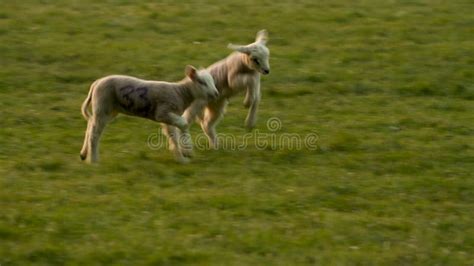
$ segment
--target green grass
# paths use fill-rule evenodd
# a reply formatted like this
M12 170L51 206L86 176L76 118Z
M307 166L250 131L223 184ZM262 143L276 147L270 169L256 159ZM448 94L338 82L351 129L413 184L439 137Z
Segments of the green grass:
M410 0L390 1L246 1L131 1L123 0L93 1L3 0L0 8L0 265L182 265L472 265L474 261L474 29L473 2L465 0L447 1ZM168 151L148 149L146 142L149 135L158 131L159 125L150 121L122 116L108 126L101 142L101 163L97 166L86 165L78 159L86 124L79 110L92 81L107 74L120 73L148 79L179 80L186 64L206 66L228 54L227 43L250 43L261 28L269 29L272 73L262 79L263 96L257 129L266 133L266 119L278 117L284 125L277 134L290 133L304 135L315 131L319 137L318 150L258 149L253 145L244 150L196 151L196 157L190 165L177 165ZM227 134L244 135L242 97L235 97L217 131ZM191 132L196 136L200 131L194 126Z

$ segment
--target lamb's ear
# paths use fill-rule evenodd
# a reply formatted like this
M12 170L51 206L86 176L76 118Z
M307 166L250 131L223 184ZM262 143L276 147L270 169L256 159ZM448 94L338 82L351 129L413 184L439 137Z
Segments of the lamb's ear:
M259 31L256 36L256 42L258 42L264 45L267 43L268 39L268 33L266 29L263 29Z
M237 45L231 44L230 42L227 47L232 50L247 54L250 54L251 51L250 50L247 46Z
M197 75L197 69L191 65L187 65L185 68L185 75L190 78L190 79L194 81L195 79L196 81Z

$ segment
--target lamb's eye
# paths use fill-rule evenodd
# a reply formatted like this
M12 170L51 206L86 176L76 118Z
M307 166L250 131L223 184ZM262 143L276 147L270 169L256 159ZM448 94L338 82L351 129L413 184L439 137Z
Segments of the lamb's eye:
M257 58L252 58L252 60L256 65L260 65L260 64Z
M207 85L205 81L198 79L197 82L202 85L205 86Z

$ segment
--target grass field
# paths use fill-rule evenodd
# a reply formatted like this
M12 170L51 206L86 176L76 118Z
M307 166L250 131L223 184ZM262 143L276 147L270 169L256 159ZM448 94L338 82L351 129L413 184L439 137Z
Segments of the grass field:
M137 1L119 0L97 1L1 0L0 9L0 265L183 265L474 265L474 2L467 0L441 1L415 0L381 1L374 0L270 1ZM148 136L159 132L159 125L147 120L121 116L107 127L101 142L101 163L97 166L86 165L78 159L86 123L80 114L80 107L94 79L113 73L170 81L182 79L185 65L207 66L229 54L227 43L245 44L254 40L255 32L264 28L269 30L272 73L262 79L262 98L257 131L267 133L266 120L277 117L283 125L277 134L319 134L318 149L291 149L283 145L261 149L250 143L246 149L197 150L192 164L178 165L166 149L152 150L147 144ZM241 138L246 132L243 126L246 113L241 96L233 98L218 132ZM201 130L194 124L192 134L197 136Z

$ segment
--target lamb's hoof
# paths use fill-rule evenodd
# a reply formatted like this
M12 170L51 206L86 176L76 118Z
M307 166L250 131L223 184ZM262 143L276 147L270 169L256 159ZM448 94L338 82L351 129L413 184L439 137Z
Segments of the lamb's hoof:
M184 157L190 158L194 157L194 153L193 150L189 149L184 149L181 151Z
M172 145L169 145L168 150L173 151L176 149L176 146Z
M245 131L248 133L252 132L253 131L255 127L245 127Z
M191 160L189 158L185 157L180 157L182 158L177 158L176 161L181 164L187 164L191 162Z
M247 132L251 132L255 127L256 126L256 122L249 121L248 123L246 120L245 127L245 128Z
M86 156L82 154L80 154L80 157L82 161L86 160Z
M219 150L219 144L217 143L209 142L208 147L209 150Z

